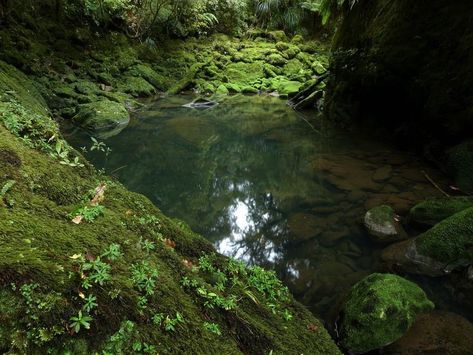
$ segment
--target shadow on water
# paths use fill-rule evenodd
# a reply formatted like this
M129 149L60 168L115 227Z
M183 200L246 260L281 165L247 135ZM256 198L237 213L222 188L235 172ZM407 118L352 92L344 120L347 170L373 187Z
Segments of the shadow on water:
M416 202L440 194L425 178L424 169L432 178L442 180L441 176L410 153L399 151L381 140L366 134L343 133L325 127L313 114L303 118L286 106L281 99L265 96L237 96L225 98L217 106L202 111L181 107L193 97L177 96L159 100L134 116L130 124L123 132L106 140L112 152L106 159L103 154L88 154L88 158L98 167L114 175L130 189L145 194L168 215L184 220L197 232L207 237L221 252L246 261L275 269L297 298L321 317L327 319L329 307L353 284L373 271L382 270L378 259L382 247L372 244L360 221L367 209L385 203L392 205L402 215ZM84 132L71 135L70 141L78 147L90 145L90 140Z

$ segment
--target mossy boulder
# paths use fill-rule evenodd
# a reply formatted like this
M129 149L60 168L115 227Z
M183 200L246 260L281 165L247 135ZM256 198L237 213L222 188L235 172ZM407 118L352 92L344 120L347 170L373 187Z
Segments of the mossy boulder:
M151 96L156 93L155 87L142 77L137 77L129 76L123 78L121 83L118 85L118 89L135 97L144 97Z
M342 346L351 353L359 354L380 348L392 343L404 335L415 321L417 314L434 309L434 305L427 297L423 290L413 283L399 276L390 274L372 274L356 284L351 290L341 312L340 325L340 337Z
M89 130L104 130L126 125L130 119L129 113L123 104L113 101L107 100L103 100L81 105L77 109L77 114L73 117L73 121L77 124Z
M75 83L74 86L75 91L80 94L87 95L92 95L96 94L99 90L98 86L94 83L89 81L82 80L80 81Z
M147 65L143 64L137 64L126 73L131 76L143 78L157 89L162 91L166 90L169 79L162 75L157 73L157 72Z
M447 161L447 166L451 174L454 178L459 188L467 192L473 192L473 141L467 141L450 149L447 153L448 156Z
M371 238L376 242L383 243L389 243L401 240L405 238L406 234L403 230L398 220L395 212L393 208L387 205L380 205L382 206L375 207L369 210L365 215L364 220L364 224L369 233Z
M274 53L267 55L266 62L268 63L275 66L284 66L286 63L287 65L287 59L286 59L280 54Z
M473 207L473 197L451 197L447 198L440 198L427 200L416 205L410 211L409 217L412 222L422 225L434 226L434 225L451 216L468 208Z
M436 261L448 264L461 262L461 260L469 261L473 261L473 208L469 208L465 210L455 214L439 223L421 235L416 240L417 249L420 254L431 258Z
M229 93L229 89L223 84L222 84L216 89L215 93L219 95L228 95Z

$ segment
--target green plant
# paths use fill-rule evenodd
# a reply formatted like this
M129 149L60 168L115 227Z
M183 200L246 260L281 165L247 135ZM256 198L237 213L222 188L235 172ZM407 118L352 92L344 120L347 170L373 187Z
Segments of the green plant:
M100 205L97 205L93 206L87 206L81 207L77 209L72 213L70 215L71 219L77 216L82 216L85 221L90 223L92 222L104 213L105 207Z
M84 312L85 310L88 314L89 313L98 306L97 302L95 301L97 300L96 296L92 295L88 295L88 296L84 298L85 302L84 307L83 305Z
M175 327L180 323L184 323L184 318L181 313L177 312L176 313L175 317L171 318L168 314L164 320L164 329L169 332L174 331L175 331Z
M121 248L119 244L114 244L111 244L107 250L101 255L101 257L105 257L111 261L115 261L123 257L123 253L121 252Z
M92 137L91 136L92 144L90 148L90 151L97 151L105 153L106 156L108 156L112 151L105 143L97 140L96 138Z
M70 326L75 333L79 333L79 332L82 328L86 329L90 329L90 322L94 319L87 314L83 314L80 310L77 315L70 318L71 323Z
M204 322L203 326L205 330L218 335L221 335L221 331L219 325L215 323L205 322Z
M147 261L143 261L137 264L133 264L130 269L131 271L131 278L134 284L140 291L145 292L145 294L149 296L154 294L157 280L158 276L158 270L150 265Z

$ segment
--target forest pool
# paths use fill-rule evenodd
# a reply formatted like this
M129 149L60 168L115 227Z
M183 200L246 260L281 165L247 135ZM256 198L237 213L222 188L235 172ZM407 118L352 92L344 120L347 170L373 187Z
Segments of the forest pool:
M385 203L394 207L401 215L406 214L411 206L422 199L439 195L439 191L427 180L426 175L437 181L442 181L442 176L414 155L394 148L374 134L346 133L327 128L313 112L305 116L287 107L284 100L268 96L240 96L222 98L218 106L207 109L190 109L181 106L192 100L192 96L177 96L159 99L134 115L129 125L120 133L103 140L113 150L109 155L93 152L86 154L96 167L115 177L130 189L146 195L167 215L182 220L213 243L218 251L251 264L258 264L275 270L297 298L321 318L329 320L331 308L350 286L374 271L384 271L380 258L382 247L372 242L363 227L362 219L367 209ZM418 282L440 309L455 309L440 279L416 278ZM75 147L90 146L92 141L86 133L77 129L64 132Z

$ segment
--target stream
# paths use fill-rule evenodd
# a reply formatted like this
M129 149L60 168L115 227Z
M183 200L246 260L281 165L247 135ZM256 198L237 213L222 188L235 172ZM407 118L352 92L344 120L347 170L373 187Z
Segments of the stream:
M103 140L112 151L109 155L96 152L85 154L96 167L115 177L130 189L146 195L167 215L182 220L213 243L218 251L245 261L274 269L299 301L307 305L318 317L328 320L331 306L355 283L372 272L383 271L380 256L383 246L372 243L361 222L367 209L384 203L393 206L399 214L405 215L414 204L428 197L439 196L439 191L427 180L426 175L436 181L442 181L442 175L412 153L402 151L371 132L341 132L328 127L313 112L305 116L290 109L283 100L268 96L228 96L213 108L197 110L181 107L194 98L186 95L158 99L134 115L129 125L120 133ZM418 282L440 308L454 309L439 279L417 278ZM77 147L90 147L92 141L86 132L70 129L65 131L70 142Z

